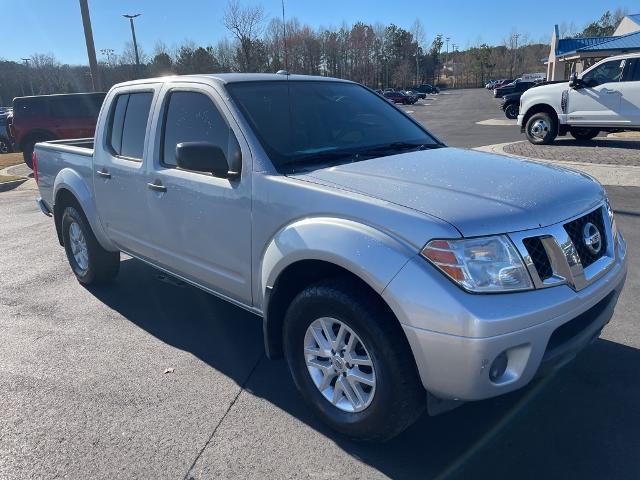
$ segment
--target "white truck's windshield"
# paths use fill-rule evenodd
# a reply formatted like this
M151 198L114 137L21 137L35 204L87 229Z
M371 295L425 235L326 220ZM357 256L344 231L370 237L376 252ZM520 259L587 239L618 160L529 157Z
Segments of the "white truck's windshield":
M384 99L359 85L350 83L321 81L270 81L266 82L240 82L227 85L229 92L250 124L278 170L298 169L329 162L339 163L386 155L404 150L441 146L438 142L417 124L408 119Z

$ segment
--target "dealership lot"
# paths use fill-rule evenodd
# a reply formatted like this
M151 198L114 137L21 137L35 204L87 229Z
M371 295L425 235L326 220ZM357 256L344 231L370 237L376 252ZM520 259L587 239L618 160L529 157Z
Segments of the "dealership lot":
M639 259L633 256L640 245L640 187L608 187L631 253L629 278L613 319L601 339L560 372L524 390L498 399L470 404L436 418L426 418L386 445L360 445L338 438L310 415L292 384L284 363L265 360L259 318L171 279L132 259L123 260L119 277L112 286L85 289L76 282L57 243L52 223L34 206L35 186L32 181L13 191L0 194L0 241L3 247L0 265L0 330L4 339L0 344L0 398L4 407L0 431L0 478L67 477L102 478L290 478L424 478L440 476L518 478L637 478L640 467L638 430L640 426L640 333L634 301L640 294ZM472 147L523 140L518 129L511 125L490 125L477 123L502 117L495 101L483 89L445 93L405 108L451 146Z

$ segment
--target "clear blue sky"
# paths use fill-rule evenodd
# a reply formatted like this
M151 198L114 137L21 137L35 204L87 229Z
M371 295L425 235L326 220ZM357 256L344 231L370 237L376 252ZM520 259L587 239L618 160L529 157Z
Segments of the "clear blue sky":
M285 0L287 17L297 17L301 22L314 26L338 26L344 21L350 24L357 21L393 23L408 29L417 17L425 27L428 43L436 33L443 33L462 49L479 41L497 45L515 29L536 41L548 41L555 23L573 23L580 30L589 22L599 18L605 9L626 8L632 13L640 13L640 0L557 0L553 2L543 2L515 0L492 0L488 2L469 0L442 0L437 2L414 0ZM138 42L146 53L151 53L157 40L162 40L170 47L188 39L202 45L215 44L218 39L228 35L222 24L222 16L227 0L89 0L96 50L112 48L119 54L130 37L129 22L120 15L126 13L142 13L135 23ZM0 11L4 17L0 47L0 58L18 60L36 53L53 53L62 63L87 64L87 59L78 0L0 0ZM281 0L240 0L243 5L262 4L268 17L281 15ZM517 5L516 11L512 11L511 5Z

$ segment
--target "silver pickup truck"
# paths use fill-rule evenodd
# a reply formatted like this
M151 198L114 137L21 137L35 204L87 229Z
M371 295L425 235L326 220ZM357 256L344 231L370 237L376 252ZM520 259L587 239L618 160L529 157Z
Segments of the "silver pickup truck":
M53 217L58 238L79 281L85 285L111 280L118 274L120 251L263 317L265 349L269 358L285 357L296 385L312 409L331 427L354 439L385 440L404 430L426 409L434 415L465 402L497 396L525 386L535 375L565 363L598 336L611 317L626 276L626 245L601 185L585 174L543 164L447 147L412 118L369 89L355 83L335 79L277 74L224 74L147 79L114 86L106 97L93 139L39 143L35 146L34 170L41 196L37 201L43 212Z

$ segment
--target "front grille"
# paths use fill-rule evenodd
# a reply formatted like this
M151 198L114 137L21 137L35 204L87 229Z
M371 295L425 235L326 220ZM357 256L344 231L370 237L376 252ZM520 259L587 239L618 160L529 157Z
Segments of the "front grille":
M586 215L564 225L564 227L570 237L577 252L580 258L583 268L587 267L603 256L607 249L607 241L606 232L604 226L603 213L602 208L599 208ZM597 254L592 253L585 245L583 235L583 227L589 222L596 226L600 233L601 239L601 248Z
M553 271L547 254L542 244L540 237L523 238L523 243L529 254L541 280L543 281L553 276Z

